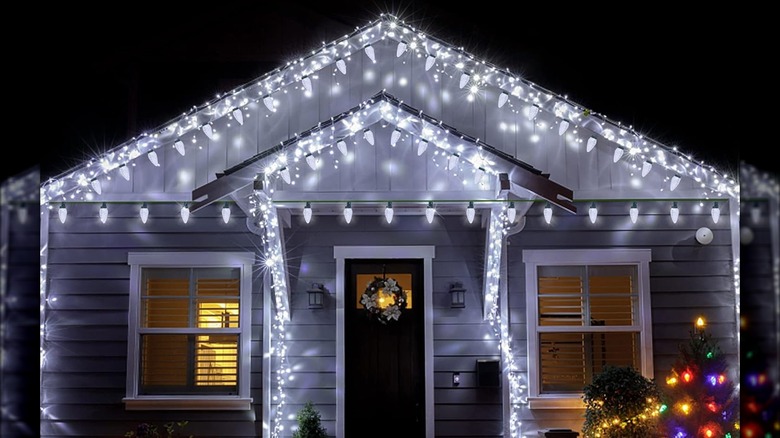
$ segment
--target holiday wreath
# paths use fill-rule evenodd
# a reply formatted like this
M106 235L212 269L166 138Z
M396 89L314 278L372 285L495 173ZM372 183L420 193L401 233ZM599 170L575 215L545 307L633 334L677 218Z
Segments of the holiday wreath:
M406 294L395 279L375 277L373 281L369 282L364 292L361 297L361 303L369 314L369 317L375 318L384 325L393 320L397 321L400 317L407 304Z

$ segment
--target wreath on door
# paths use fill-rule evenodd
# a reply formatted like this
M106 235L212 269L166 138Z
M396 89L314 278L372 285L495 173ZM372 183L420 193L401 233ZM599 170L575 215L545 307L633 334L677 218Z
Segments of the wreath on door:
M375 277L373 281L369 282L364 292L361 297L361 303L364 307L370 318L377 319L380 323L385 324L391 321L398 321L407 305L407 297L404 291L393 278L383 278Z

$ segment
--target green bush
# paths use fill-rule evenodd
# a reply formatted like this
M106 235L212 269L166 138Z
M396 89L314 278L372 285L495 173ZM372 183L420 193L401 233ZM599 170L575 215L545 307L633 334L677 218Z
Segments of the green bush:
M293 438L326 438L327 436L325 428L321 426L321 417L319 412L315 410L311 402L307 402L303 408L297 413L298 430L293 433Z
M124 437L129 438L165 438L182 437L181 430L189 423L186 421L181 421L177 422L169 422L162 425L162 432L158 426L148 423L141 423L136 426L135 430L131 431L125 433ZM189 434L188 438L192 438L193 436Z
M656 430L658 421L658 412L660 404L660 393L654 382L646 378L632 368L607 367L602 373L594 377L592 384L585 387L583 399L586 405L585 419L583 433L586 438L597 437L601 438L644 437L652 437Z

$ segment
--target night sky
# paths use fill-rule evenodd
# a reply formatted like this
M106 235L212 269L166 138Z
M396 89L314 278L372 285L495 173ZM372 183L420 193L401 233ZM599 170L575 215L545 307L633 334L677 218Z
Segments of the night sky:
M750 55L769 45L769 29L760 23L769 15L754 10L750 17L737 10L684 10L651 8L631 3L633 10L618 11L584 2L571 6L550 2L546 7L522 3L512 12L483 1L461 11L450 2L440 5L415 2L413 6L386 2L320 2L315 6L223 1L207 3L208 8L191 1L175 7L148 6L141 2L108 2L95 8L61 4L35 15L28 32L5 34L6 55L18 61L8 72L17 78L9 91L24 108L19 115L34 127L30 135L23 135L18 146L20 157L2 164L6 174L40 163L44 177L59 173L142 132L155 127L220 92L226 91L367 23L381 12L392 12L430 34L463 47L477 55L623 123L634 125L641 133L690 153L732 174L740 159L776 171L777 163L766 159L772 131L760 132L765 114L755 109L772 73L761 56ZM42 44L24 44L31 34L42 37ZM746 30L737 29L743 15L752 20Z

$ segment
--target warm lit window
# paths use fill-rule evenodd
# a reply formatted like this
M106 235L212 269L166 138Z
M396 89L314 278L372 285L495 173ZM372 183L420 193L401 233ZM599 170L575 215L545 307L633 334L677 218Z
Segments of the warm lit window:
M529 360L529 393L532 407L579 407L582 388L607 366L629 366L641 371L645 376L652 377L652 365L648 265L650 257L650 250L629 250L524 251L526 271Z
M178 399L221 396L248 398L248 362L241 357L248 357L249 320L244 314L248 308L248 296L251 292L251 254L235 253L184 253L164 258L160 253L130 254L131 272L135 293L131 293L130 344L131 357L128 361L128 395L125 402L142 399L157 400L162 396L170 396ZM173 266L186 264L189 259L189 266Z

